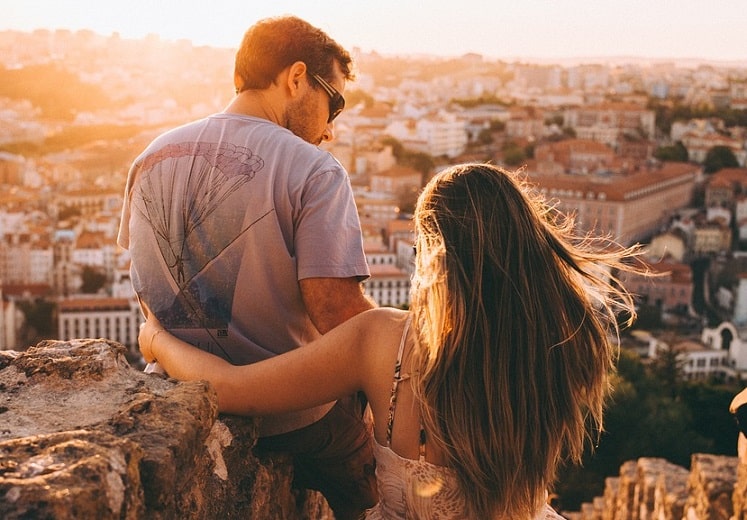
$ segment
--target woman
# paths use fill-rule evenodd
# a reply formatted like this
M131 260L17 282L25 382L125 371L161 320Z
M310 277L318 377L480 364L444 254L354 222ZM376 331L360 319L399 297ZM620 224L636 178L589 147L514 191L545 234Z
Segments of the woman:
M637 254L635 250L600 250L598 240L574 240L571 221L544 204L512 174L491 165L472 164L453 167L432 178L419 198L415 215L417 253L410 312L381 307L356 316L309 345L270 360L247 366L234 366L178 340L150 318L139 336L145 361L158 361L173 378L209 380L216 388L221 412L256 416L309 407L363 390L368 398L374 421L374 436L380 503L367 513L367 518L418 518L539 519L560 518L546 503L546 494L563 459L580 460L589 423L599 430L616 348L608 333L615 330L615 311L622 308L634 316L631 299L611 278L611 269L629 269L622 261Z

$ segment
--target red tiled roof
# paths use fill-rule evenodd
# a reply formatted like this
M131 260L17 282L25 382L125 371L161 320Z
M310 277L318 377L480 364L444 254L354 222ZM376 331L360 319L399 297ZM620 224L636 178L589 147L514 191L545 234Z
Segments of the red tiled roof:
M546 189L566 190L580 193L582 198L586 197L588 193L604 193L606 200L621 201L635 198L638 191L664 181L672 181L690 174L694 175L699 169L699 167L684 163L665 163L663 167L657 170L645 171L623 177L615 176L603 180L596 176L582 175L539 176L536 178L530 177L529 181L533 184Z

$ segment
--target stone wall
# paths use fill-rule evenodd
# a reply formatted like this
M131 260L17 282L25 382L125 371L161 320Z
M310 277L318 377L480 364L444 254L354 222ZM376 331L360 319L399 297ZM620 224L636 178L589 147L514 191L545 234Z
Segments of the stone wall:
M703 454L693 454L689 470L659 458L642 458L624 463L621 467L619 476L606 479L604 495L589 503L583 504L579 512L564 514L571 520L747 520L747 512L744 508L744 488L747 475L747 465L736 457Z
M218 519L246 518L269 519L333 518L325 500L318 493L294 491L291 486L292 468L286 456L255 454L252 449L256 441L257 423L251 419L218 415L214 391L203 382L179 382L134 370L126 360L124 346L100 338L66 342L46 341L24 352L0 351L0 517L6 520L25 519Z

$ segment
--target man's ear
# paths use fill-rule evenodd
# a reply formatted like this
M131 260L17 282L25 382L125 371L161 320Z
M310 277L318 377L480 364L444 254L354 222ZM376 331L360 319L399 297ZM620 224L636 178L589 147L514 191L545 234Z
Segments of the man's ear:
M306 76L307 71L307 67L305 63L301 61L297 61L288 68L287 83L288 88L292 96L296 95L308 84Z

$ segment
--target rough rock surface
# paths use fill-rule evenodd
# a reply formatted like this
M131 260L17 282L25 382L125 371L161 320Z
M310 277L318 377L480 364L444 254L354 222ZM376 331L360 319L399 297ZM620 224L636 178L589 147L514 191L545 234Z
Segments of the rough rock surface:
M693 454L691 461L691 466L689 470L659 458L643 458L625 462L620 469L620 477L607 477L603 496L595 498L593 502L583 504L578 512L563 512L564 516L571 520L747 520L747 514L743 511L747 492L747 464L736 457L706 454Z
M738 457L733 457L704 454L693 454L691 462L691 467L688 485L688 497L685 508L686 518L702 518L712 520L730 520L733 510L733 494L737 478Z
M733 515L734 520L747 520L747 460L740 459L737 470L737 481L734 492L733 505L734 508Z
M681 520L683 517L685 504L688 497L688 487L689 471L682 467L671 464L659 476L656 483L653 518L657 520Z
M275 455L258 458L252 451L256 439L257 423L250 419L217 415L215 393L205 382L179 382L135 370L127 363L123 345L102 339L63 341L45 341L23 353L8 351L0 352L0 518L11 520L31 518L120 519L258 518L267 519L332 518L325 500L316 493L299 493L291 489L292 469L287 458Z

